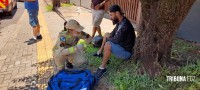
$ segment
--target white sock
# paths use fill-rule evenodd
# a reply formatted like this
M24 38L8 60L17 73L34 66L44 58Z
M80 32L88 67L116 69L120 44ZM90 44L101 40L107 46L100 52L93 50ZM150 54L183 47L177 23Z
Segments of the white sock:
M37 39L34 35L33 38L33 39Z
M38 33L37 36L40 36L42 34Z
M100 53L101 55L100 51L97 51L98 56Z
M100 65L99 69L104 69L106 68L102 68Z

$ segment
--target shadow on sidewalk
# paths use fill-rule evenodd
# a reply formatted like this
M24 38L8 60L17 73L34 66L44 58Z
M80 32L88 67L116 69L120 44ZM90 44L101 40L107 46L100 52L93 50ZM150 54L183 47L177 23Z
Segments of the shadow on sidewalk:
M50 78L53 74L54 73L54 69L53 69L55 65L53 59L50 59L45 61L37 63L31 65L31 67L37 67L38 69L38 70L37 74L35 74L31 75L18 78L16 78L12 80L12 83L16 84L21 83L25 83L25 85L21 86L12 86L8 87L8 90L46 90L48 82Z

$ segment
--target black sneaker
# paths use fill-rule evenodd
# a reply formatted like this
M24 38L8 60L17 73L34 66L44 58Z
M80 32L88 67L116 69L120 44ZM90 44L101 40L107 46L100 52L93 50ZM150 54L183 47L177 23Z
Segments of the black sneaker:
M36 39L30 39L27 44L27 45L31 45L32 44L37 43L38 40Z
M28 41L34 40L34 38L30 38Z
M94 53L93 56L102 58L103 56L102 52L101 54Z
M106 69L102 69L98 68L94 75L97 79L99 79L108 71Z
M38 38L36 39L41 40L42 39L42 35L40 35L36 37Z
M31 38L26 41L23 42L26 43L27 43L33 40L36 40L33 38Z

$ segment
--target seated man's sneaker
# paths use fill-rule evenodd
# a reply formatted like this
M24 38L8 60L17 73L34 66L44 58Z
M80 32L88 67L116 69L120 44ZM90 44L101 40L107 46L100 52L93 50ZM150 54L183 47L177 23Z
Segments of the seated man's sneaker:
M99 79L108 71L106 69L102 69L98 68L94 75L97 79Z
M42 39L42 35L40 35L36 37L38 38L36 39L41 40Z
M93 56L98 57L103 57L103 56L102 52L101 54L94 53Z

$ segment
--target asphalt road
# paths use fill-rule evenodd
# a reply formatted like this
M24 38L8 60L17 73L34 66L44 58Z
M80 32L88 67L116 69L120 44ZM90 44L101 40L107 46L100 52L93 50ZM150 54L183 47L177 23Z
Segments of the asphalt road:
M183 38L183 39L196 42L200 44L200 10L199 12L200 8L200 1L198 0L194 3L194 4L189 13L185 19L182 23L177 33L177 36Z

